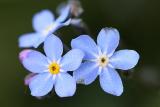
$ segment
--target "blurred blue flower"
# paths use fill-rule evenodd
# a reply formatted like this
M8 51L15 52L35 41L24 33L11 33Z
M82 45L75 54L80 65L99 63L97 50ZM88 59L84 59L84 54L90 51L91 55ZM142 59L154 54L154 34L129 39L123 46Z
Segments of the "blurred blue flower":
M20 58L22 63L25 68L35 74L37 74L31 77L28 82L27 80L27 85L29 82L29 87L31 91L31 95L34 96L38 97L43 96L47 94L53 90L53 86L55 89L56 94L61 97L66 97L73 96L76 90L76 82L74 78L69 74L68 75L67 71L73 71L77 69L80 65L84 56L83 52L81 50L77 49L73 49L71 50L62 57L61 56L63 52L63 46L61 40L57 37L53 35L49 35L44 42L44 51L46 54L46 56L45 56L41 53L37 51L31 50L22 51L20 54Z
M37 48L41 43L45 41L46 37L53 33L57 30L64 26L65 26L69 25L71 20L70 17L70 7L68 6L66 6L63 11L60 15L55 21L55 19L54 15L48 10L44 10L34 15L32 22L33 26L33 27L35 31L34 33L29 33L22 35L19 39L19 47L24 48L32 47Z
M73 49L75 48L80 49L85 53L84 60L86 60L74 73L73 71L73 75L77 82L80 82L86 85L88 85L92 83L96 78L99 75L100 84L103 90L108 93L118 96L120 96L122 94L123 90L123 86L122 81L119 75L115 69L117 69L128 70L132 68L137 64L139 59L139 55L136 51L132 50L127 50L129 49L122 50L115 52L116 48L118 47L119 41L119 33L116 29L112 28L103 28L100 32L97 39L97 46L96 44L92 38L91 38L87 35L82 35L72 40L71 44Z
M72 17L76 18L74 17L79 17L84 11L81 4L79 0L68 0L67 2L63 2L59 5L57 9L57 13L59 14L63 13L64 10L68 5L71 9L71 13Z

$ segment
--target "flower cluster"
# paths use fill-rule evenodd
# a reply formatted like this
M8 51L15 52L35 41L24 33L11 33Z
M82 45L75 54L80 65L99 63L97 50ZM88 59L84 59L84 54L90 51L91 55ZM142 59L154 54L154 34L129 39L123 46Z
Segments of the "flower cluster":
M78 0L71 0L65 4L61 4L59 8L58 7L58 12L60 15L56 20L54 16L49 10L43 10L33 16L33 27L36 32L25 34L20 36L19 41L19 48L38 48L43 43L44 54L33 49L26 49L19 53L19 57L22 64L27 70L31 72L25 79L25 85L29 86L31 91L31 95L37 97L41 97L47 95L52 92L55 91L59 97L66 97L73 96L76 91L76 84L88 85L94 82L99 75L100 86L105 92L116 96L120 96L123 92L123 86L122 81L116 69L127 70L131 69L137 65L139 59L139 55L136 51L132 50L124 49L126 50L115 51L119 44L120 35L117 29L113 28L103 28L98 35L97 39L97 43L88 35L84 34L79 36L71 41L71 49L66 53L62 57L63 51L63 43L55 33L58 30L63 27L71 25L75 26L79 26L82 20L78 17L83 11Z

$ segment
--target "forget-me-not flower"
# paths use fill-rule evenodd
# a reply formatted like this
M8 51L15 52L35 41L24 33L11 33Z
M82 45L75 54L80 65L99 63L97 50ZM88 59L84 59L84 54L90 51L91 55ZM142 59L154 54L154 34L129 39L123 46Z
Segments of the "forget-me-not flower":
M76 82L83 82L83 84L87 85L92 83L97 77L99 75L100 84L103 90L108 93L118 96L120 96L122 94L123 90L123 86L122 81L119 75L115 69L117 69L128 70L132 68L137 64L139 59L139 55L136 51L132 50L127 50L129 49L122 50L115 52L116 48L118 47L119 41L119 33L116 29L112 28L103 28L100 32L97 38L97 46L96 44L92 38L91 38L87 35L82 35L72 40L71 44L73 49L75 48L80 49L85 53L84 59L85 61L79 68L79 69L74 72L73 73L74 78L78 81Z
M55 19L54 15L50 12L52 11L47 10L43 10L40 12L34 15L32 22L33 27L35 31L34 33L29 33L22 35L19 39L19 47L25 48L32 47L36 48L42 43L45 41L46 37L50 35L60 28L64 26L65 26L69 25L71 20L70 15L71 14L70 11L70 7L68 6L66 6L62 13L60 15L55 21Z
M31 95L34 96L38 97L47 95L47 94L53 90L53 86L56 92L58 96L63 97L73 96L76 90L76 83L75 79L66 71L73 71L77 69L80 65L84 56L84 54L81 50L77 49L73 49L68 52L62 57L61 58L63 51L63 47L62 43L60 39L54 35L51 35L47 37L44 43L44 51L46 55L46 56L39 52L34 50L24 51L24 53L21 53L21 60L24 67L28 70L36 75L34 77L33 76L29 82L29 87L31 91Z

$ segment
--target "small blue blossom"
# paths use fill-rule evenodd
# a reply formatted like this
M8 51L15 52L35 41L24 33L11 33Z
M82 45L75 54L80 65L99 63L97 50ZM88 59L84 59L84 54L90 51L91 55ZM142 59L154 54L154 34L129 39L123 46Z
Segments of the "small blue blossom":
M64 10L56 20L55 19L54 15L50 12L52 11L47 10L43 10L40 12L34 15L32 22L33 26L33 27L35 31L34 33L29 33L22 35L19 39L19 47L24 48L32 47L37 48L40 44L44 42L47 36L51 35L53 33L57 30L64 26L65 26L69 25L71 20L70 17L70 7L68 6L66 6Z
M20 53L20 59L24 67L31 72L36 75L29 77L30 78L29 81L26 82L26 84L29 84L29 87L31 91L31 95L34 96L39 97L47 95L47 94L53 90L53 86L58 96L62 97L66 97L73 96L76 90L76 82L74 78L68 73L66 72L76 70L80 65L84 56L84 54L81 50L77 49L73 49L68 52L62 57L61 56L63 52L63 47L62 43L60 39L54 35L49 35L44 42L44 51L46 55L46 56L39 52L34 50L30 50L22 51L22 53Z
M119 75L115 69L129 70L129 69L133 68L137 64L139 59L139 55L136 51L132 50L127 50L129 49L122 50L115 52L116 48L118 47L119 41L119 33L116 29L112 28L103 28L100 32L97 38L97 46L93 39L88 36L89 35L82 35L72 40L71 44L73 49L75 48L77 49L81 49L85 54L84 58L85 62L80 66L81 67L74 72L73 71L73 75L77 82L83 82L83 84L88 85L92 83L97 77L99 74L99 78L100 84L103 90L106 92L116 96L120 96L122 94L123 90L123 86L122 81Z

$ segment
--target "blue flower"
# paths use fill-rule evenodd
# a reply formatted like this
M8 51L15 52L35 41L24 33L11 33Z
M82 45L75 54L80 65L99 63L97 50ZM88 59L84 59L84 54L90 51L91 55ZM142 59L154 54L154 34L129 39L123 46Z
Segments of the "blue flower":
M34 50L29 50L25 51L20 54L20 58L24 67L28 70L36 75L29 80L29 87L31 91L31 95L34 96L38 97L43 96L47 94L53 90L53 86L55 88L55 92L56 92L58 96L63 97L73 96L76 90L76 83L75 79L66 71L73 71L77 69L80 65L84 56L84 54L81 50L77 49L73 49L71 50L62 57L61 56L63 52L63 48L61 40L57 37L53 35L51 35L47 37L44 43L44 51L46 55L46 56L39 52Z
M75 19L75 17L79 17L84 11L79 0L68 0L68 2L64 2L59 5L57 9L57 13L60 14L62 13L67 6L70 6L71 10L71 14L73 18L74 17Z
M32 22L33 26L33 27L35 31L34 33L29 33L22 35L19 39L19 47L24 48L32 47L37 48L40 44L44 42L47 36L51 35L53 33L57 30L64 26L65 26L69 25L71 20L70 17L70 8L71 7L67 6L58 18L55 21L54 15L50 12L52 11L46 10L44 10L34 15Z
M132 68L137 64L139 59L139 55L136 51L132 50L127 50L129 49L122 50L115 52L115 50L118 46L119 42L119 33L116 29L112 28L103 28L100 32L97 39L97 46L96 44L92 38L91 38L87 35L82 35L72 40L71 44L73 49L75 48L80 49L85 53L84 60L86 60L73 74L73 75L77 82L83 82L83 84L87 85L92 83L96 78L99 74L99 78L100 84L103 90L108 93L118 96L120 96L122 94L123 90L123 86L122 81L119 75L115 69L117 69L128 70Z

